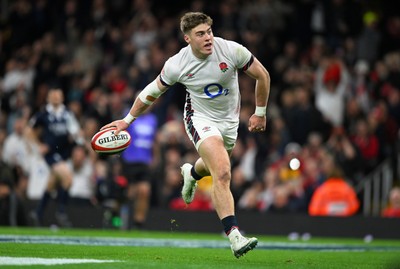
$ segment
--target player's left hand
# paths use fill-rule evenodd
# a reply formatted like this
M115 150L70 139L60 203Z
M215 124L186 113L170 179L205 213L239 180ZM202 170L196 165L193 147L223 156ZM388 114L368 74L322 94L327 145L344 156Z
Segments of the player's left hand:
M250 118L249 121L248 126L248 130L251 132L262 132L266 130L266 116L261 117L253 114Z

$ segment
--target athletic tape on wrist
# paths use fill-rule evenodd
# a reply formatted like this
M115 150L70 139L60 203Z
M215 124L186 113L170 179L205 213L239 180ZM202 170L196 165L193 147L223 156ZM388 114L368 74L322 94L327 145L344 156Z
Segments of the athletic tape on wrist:
M253 113L257 116L258 116L262 117L266 115L266 106L256 106L255 113Z
M163 94L163 90L162 92L158 87L156 80L155 80L149 84L140 92L138 96L141 101L146 104L149 105L153 104L153 103L157 98Z
M133 116L129 113L123 118L123 122L124 121L128 124L130 124L137 118Z

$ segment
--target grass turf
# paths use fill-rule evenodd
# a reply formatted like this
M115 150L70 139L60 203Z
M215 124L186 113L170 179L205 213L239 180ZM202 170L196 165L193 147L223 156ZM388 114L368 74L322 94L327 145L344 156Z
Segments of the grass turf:
M154 246L150 247L122 246L96 245L63 245L61 240L59 244L49 244L27 243L0 241L0 256L7 257L73 258L86 259L115 260L121 261L116 263L88 264L73 264L45 266L41 265L21 266L4 266L0 264L0 268L27 268L31 269L42 268L56 268L71 269L76 268L97 269L114 268L112 269L127 268L216 268L222 269L227 268L338 268L378 268L389 269L400 268L400 241L392 240L376 240L366 245L361 238L350 239L330 238L313 238L306 242L301 241L293 242L283 237L277 237L259 236L260 246L243 257L239 259L234 258L230 251L228 241L219 234L204 234L169 232L171 233L138 231L127 232L110 230L67 230L63 229L57 230L43 229L9 228L0 228L0 235L17 236L27 236L31 235L51 238L55 236L59 237L102 238L130 238L134 240L138 240L146 238L161 239L213 240L226 242L226 248L184 248L167 246L161 247ZM342 250L322 251L317 248L313 249L302 248L290 249L290 245L297 246L300 244L305 246L311 245L332 246L340 245L352 247L360 247L361 250L346 249ZM282 243L289 248L273 248L276 243ZM271 243L267 249L261 246Z

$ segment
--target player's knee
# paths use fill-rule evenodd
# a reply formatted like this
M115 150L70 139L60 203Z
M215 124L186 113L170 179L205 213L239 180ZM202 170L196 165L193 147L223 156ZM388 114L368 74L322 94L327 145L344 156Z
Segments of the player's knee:
M220 183L223 184L229 184L230 182L231 176L231 172L230 168L226 167L221 167L221 168L217 170L215 179Z

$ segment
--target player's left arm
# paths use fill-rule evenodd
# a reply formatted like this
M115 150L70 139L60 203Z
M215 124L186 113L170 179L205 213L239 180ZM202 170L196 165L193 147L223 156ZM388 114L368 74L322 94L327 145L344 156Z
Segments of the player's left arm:
M255 113L250 117L248 127L249 131L254 132L264 131L266 128L266 110L270 92L270 76L268 72L264 66L260 63L258 59L254 57L253 61L247 69L245 73L256 80L255 91L255 100L256 106Z

